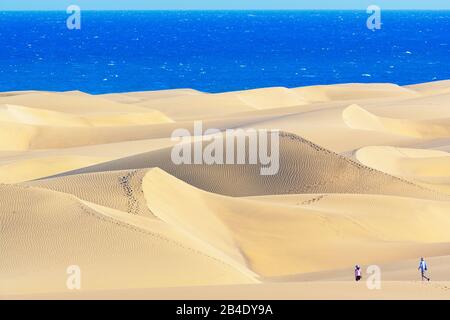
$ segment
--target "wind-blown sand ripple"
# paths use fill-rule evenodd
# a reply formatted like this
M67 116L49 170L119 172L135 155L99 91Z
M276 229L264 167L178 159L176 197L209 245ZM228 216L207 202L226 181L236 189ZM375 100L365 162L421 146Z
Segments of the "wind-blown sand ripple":
M62 176L94 172L158 167L192 185L207 191L232 196L250 196L280 194L323 193L353 193L382 194L415 197L429 199L449 199L446 195L418 186L411 182L397 178L362 165L348 158L336 154L318 146L311 142L289 133L280 133L280 170L276 175L261 176L260 171L260 165L243 164L229 165L186 164L176 165L171 161L171 147L104 163L58 175ZM232 181L235 183L224 183L224 181Z
M302 298L449 299L450 261L450 139L450 81L407 86L388 84L347 84L293 88L269 88L214 94L188 89L91 95L78 91L56 92L29 91L0 93L0 183L0 204L0 298L210 298L289 299ZM174 130L182 128L192 132L198 120L203 120L203 129L218 128L220 138L225 130L236 128L272 129L280 131L279 170L275 175L261 176L261 164L190 164L175 165L170 158L175 141L170 139ZM363 282L353 282L354 264L381 266L382 290L368 290ZM70 291L66 285L68 267L73 265L81 268L81 291ZM421 284L416 264L421 256L426 257L432 282ZM201 133L193 137L205 147L209 139Z

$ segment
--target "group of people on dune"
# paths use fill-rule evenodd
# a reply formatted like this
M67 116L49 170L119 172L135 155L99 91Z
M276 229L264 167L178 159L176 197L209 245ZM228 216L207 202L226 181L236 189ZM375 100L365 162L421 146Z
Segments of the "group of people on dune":
M426 274L426 270L427 272L428 268L425 260L422 256L419 263L418 271L419 270L421 274L421 280L423 281L425 280L430 281L430 279ZM356 281L360 281L362 278L361 267L358 265L356 265L354 270L355 278Z

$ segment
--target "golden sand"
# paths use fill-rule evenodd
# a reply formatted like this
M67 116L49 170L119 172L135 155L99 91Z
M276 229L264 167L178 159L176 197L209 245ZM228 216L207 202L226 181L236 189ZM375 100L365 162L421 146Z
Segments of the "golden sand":
M95 96L76 91L59 93L31 91L0 93L0 298L31 298L94 299L98 298L171 299L267 299L450 299L450 81L404 86L389 84L354 84L292 88L271 88L216 94L210 94L188 89L99 95ZM222 131L231 128L280 130L280 169L277 175L262 176L257 165L174 164L170 157L174 142L170 139L174 129L185 128L192 131L197 120L202 120L205 129L216 128ZM368 290L365 271L370 264L381 267L381 290ZM78 265L81 271L81 291L67 289L67 266ZM420 256L426 257L432 282L421 283L417 269ZM363 266L363 282L353 281L353 267L356 263Z

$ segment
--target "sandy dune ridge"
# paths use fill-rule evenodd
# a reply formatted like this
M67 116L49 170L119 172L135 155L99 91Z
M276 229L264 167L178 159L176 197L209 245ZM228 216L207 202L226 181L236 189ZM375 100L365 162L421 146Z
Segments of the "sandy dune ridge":
M0 298L171 298L182 298L192 291L190 298L286 298L290 299L339 298L369 298L450 299L450 145L450 81L400 87L392 84L347 84L294 88L265 88L245 91L210 94L188 89L91 95L80 92L13 92L0 94ZM203 121L203 128L218 128L222 133L229 128L280 130L279 171L276 175L261 176L259 164L174 164L171 160L173 130L183 128L192 132L196 121ZM365 282L355 283L352 278L354 264L381 266L382 290L369 290ZM67 266L80 266L82 289L73 291L67 288ZM416 267L422 255L429 261L431 282L422 284ZM204 146L208 144L208 136L195 136Z

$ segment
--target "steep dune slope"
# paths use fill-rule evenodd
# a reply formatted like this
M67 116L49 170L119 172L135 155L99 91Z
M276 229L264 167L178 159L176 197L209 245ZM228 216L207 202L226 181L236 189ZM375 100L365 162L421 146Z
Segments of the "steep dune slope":
M426 189L361 165L347 158L340 156L299 137L288 133L281 133L279 147L279 170L277 174L264 176L260 174L261 164L210 165L204 164L187 164L175 165L171 159L171 148L158 150L93 166L65 173L64 175L117 170L158 167L192 185L207 191L233 196L249 196L274 194L327 193L353 193L394 195L427 199L448 199L448 196Z
M406 177L417 180L423 179L429 181L434 178L445 178L450 176L450 154L446 152L436 150L420 149L412 149L383 146L364 147L356 152L356 158L363 164L394 175Z
M227 233L224 225L231 233L237 245L245 257L250 268L263 276L276 276L330 269L352 265L356 261L363 263L379 263L416 256L422 252L438 255L450 252L450 235L447 231L450 226L450 203L427 201L385 196L359 195L346 196L336 195L324 195L318 201L311 201L311 196L289 196L295 199L293 205L283 201L276 201L276 197L271 196L272 201L267 201L262 198L233 198L221 196L196 189L171 176L158 168L148 172L143 181L144 193L149 207L156 216L166 222L177 225L188 233L197 235L209 243L226 250L233 245L223 242ZM174 191L177 195L177 202L170 201L170 195ZM188 209L184 203L191 203ZM422 230L430 230L426 234Z
M52 149L17 151L0 151L0 183L18 183L37 179L81 168L108 161L163 148L167 148L175 143L167 139L150 139L133 141L129 141L107 144L101 144L69 148Z
M246 273L244 268L237 268L212 255L209 247L191 237L183 235L168 225L158 221L134 216L130 219L129 214L107 208L103 209L82 202L72 196L47 190L3 185L0 189L1 208L0 215L2 235L0 250L2 257L0 264L0 294L59 292L67 291L67 267L74 265L80 266L81 272L81 284L84 291L171 286L243 283L255 282L250 273Z
M142 180L147 170L123 170L125 171L105 172L101 172L89 174L62 177L55 179L51 179L27 182L22 184L23 185L48 189L73 195L83 200L114 209L134 215L144 216L154 218L153 212L149 211L143 196ZM102 192L97 192L97 190L102 190Z
M369 130L383 132L387 132L400 135L408 136L425 139L427 138L432 139L450 137L450 118L442 119L416 121L405 119L396 119L377 116L356 105L351 105L343 111L343 117L348 126L355 129Z
M425 149L417 149L403 148L384 146L373 146L360 149L354 154L358 161L368 166L387 173L407 179L446 193L450 193L450 154L444 151Z

